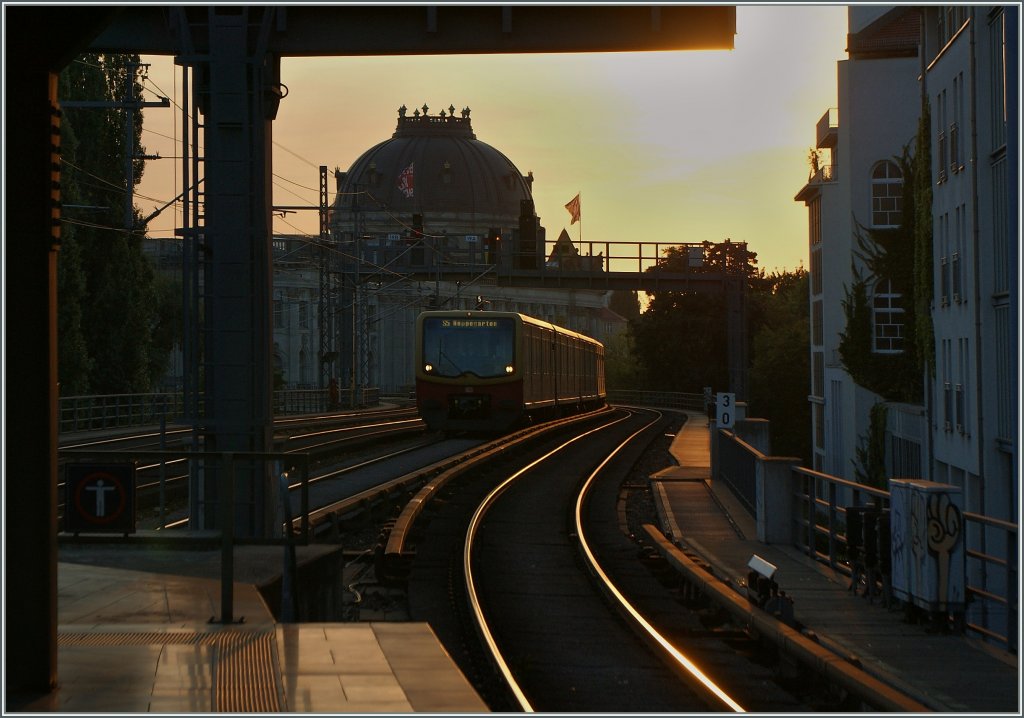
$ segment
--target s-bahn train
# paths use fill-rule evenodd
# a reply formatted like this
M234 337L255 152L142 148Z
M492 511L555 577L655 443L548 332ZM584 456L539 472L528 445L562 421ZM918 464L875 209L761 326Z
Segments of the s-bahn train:
M424 311L417 319L415 358L416 396L418 413L431 430L501 432L534 419L574 412L603 405L605 400L604 346L596 340L525 315L508 311Z

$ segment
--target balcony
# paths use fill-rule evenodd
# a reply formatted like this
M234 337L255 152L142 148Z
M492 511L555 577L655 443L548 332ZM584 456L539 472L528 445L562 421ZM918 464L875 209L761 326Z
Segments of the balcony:
M794 198L795 201L802 201L806 202L819 195L821 185L833 183L837 181L837 172L838 168L834 165L830 164L818 167L817 170L812 170L807 182Z
M816 146L818 149L827 148L831 149L835 148L838 142L838 108L829 108L817 123L816 130Z

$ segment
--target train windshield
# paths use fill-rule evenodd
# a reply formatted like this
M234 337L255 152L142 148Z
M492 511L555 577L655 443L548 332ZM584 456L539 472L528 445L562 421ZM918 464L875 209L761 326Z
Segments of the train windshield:
M512 371L514 356L514 322L513 318L455 317L427 317L423 323L423 361L428 373L434 376L455 378L467 374L472 374L480 378L487 378L507 376Z

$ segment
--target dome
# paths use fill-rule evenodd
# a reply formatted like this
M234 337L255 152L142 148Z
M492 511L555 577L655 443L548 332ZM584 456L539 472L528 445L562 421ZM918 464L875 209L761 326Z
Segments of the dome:
M422 215L426 224L435 228L443 226L450 232L486 231L488 227L515 227L521 212L521 200L532 200L532 174L525 177L502 152L475 137L471 124L469 107L457 114L452 106L436 115L428 114L429 108L425 105L410 115L404 106L399 109L397 127L392 137L365 151L344 174L336 171L338 196L334 206L334 220L338 230L351 231L354 213L358 211L363 233L397 231L410 224L413 214Z

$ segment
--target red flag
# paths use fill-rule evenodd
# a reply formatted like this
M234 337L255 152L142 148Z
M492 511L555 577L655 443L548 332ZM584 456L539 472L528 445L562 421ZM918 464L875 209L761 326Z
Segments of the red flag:
M570 214L572 218L570 225L580 221L580 196L578 193L570 202L565 205L565 207Z
M414 163L410 163L400 174L397 186L406 198L412 198L414 195Z

